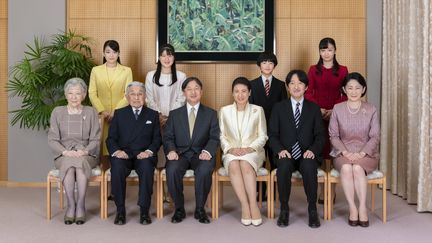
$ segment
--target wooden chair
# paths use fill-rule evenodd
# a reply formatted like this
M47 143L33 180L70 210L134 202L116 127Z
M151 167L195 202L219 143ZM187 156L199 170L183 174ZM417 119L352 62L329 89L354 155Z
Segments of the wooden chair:
M158 210L159 214L158 218L163 218L164 211L163 198L163 186L167 179L166 178L166 169L162 169L159 174L159 182L160 182L157 190L158 194ZM212 178L212 187L208 197L207 203L208 207L212 210L212 217L213 215L213 203L212 201L214 197L214 182L215 174L213 171ZM193 170L187 170L183 178L183 181L184 185L187 183L193 182L195 181L194 172Z
M221 166L215 174L215 179L214 183L215 187L214 194L212 216L216 220L219 216L219 208L222 207L223 201L223 186L224 182L230 182L230 178L225 168ZM270 185L270 175L269 171L265 168L259 168L257 172L257 176L256 180L259 182L259 189L258 196L259 200L258 204L261 209L262 207L262 183L266 183L267 189ZM271 212L269 203L267 203L267 217L270 218L270 212ZM268 188L267 192L267 201L269 201L270 195L270 190Z
M324 220L327 220L328 215L327 202L328 191L327 174L320 168L318 168L317 173L318 180L318 184L323 184L324 186L324 195L323 216ZM275 169L271 172L270 191L271 189L270 196L270 200L268 200L271 204L270 209L271 207L271 218L274 218L275 212L275 193L276 195L276 200L278 200L278 192L276 189L277 176L276 175L277 169ZM303 184L302 176L299 171L292 172L292 176L291 180L292 186L302 186Z
M51 190L52 184L59 185L59 200L60 208L62 209L64 208L63 191L63 185L59 177L59 169L53 169L48 172L47 179L46 187L47 195L46 205L47 211L47 219L50 220L51 218ZM103 196L104 198L103 181L103 172L99 166L93 168L91 173L91 177L89 179L89 183L97 183L100 188L100 217L103 218L103 211L104 203ZM103 131L103 119L99 117L100 130ZM102 147L103 143L102 138L100 144L101 148L100 151L102 151ZM101 133L101 139L102 137L102 132Z
M103 219L109 218L108 217L108 184L111 180L111 174L110 169L107 169L104 174L103 182L104 194L104 198L103 196L104 202L103 215ZM156 182L154 186L156 189L154 193L155 195L156 193L156 201L154 204L156 211L156 217L159 218L158 204L159 198L158 194L159 195L158 191L159 187L159 170L155 168L154 175L154 182ZM126 183L138 183L139 179L138 175L135 170L132 170L130 174L126 179Z
M47 206L46 204L47 210L47 219L50 220L51 218L51 188L53 184L57 185L58 183L59 187L59 200L60 208L62 209L64 208L63 189L63 185L60 179L59 174L59 170L55 169L53 169L49 171L47 178ZM103 187L102 183L103 179L103 172L98 165L97 167L93 168L91 174L92 172L92 174L89 180L89 183L96 183L99 185L100 189L100 217L103 218Z
M386 176L380 170L376 170L371 173L367 175L368 183L371 189L371 211L375 211L375 185L382 185L382 219L383 223L386 223L387 218L386 195ZM338 170L332 169L328 174L328 193L327 197L328 203L327 201L328 209L328 220L331 220L333 207L333 201L329 199L332 192L331 189L332 184L340 183L339 174Z

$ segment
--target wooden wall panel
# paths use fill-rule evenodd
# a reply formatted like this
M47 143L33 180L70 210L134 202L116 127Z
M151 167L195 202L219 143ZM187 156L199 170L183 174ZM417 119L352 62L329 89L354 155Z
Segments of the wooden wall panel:
M218 109L223 106L229 104L233 102L231 88L232 81L239 76L243 76L250 79L256 78L260 75L259 70L256 64L216 64L216 74L217 78L216 87L217 94L216 99L216 104L215 108Z
M107 22L116 19L137 18L141 18L141 0L124 0L120 1L116 0L68 0L67 8L69 19L82 18L103 19Z
M355 0L351 1L343 0L291 0L291 17L294 18L328 18L332 19L343 18L366 18L366 13L365 11L366 7L366 0ZM330 25L327 26L331 27Z
M177 69L185 72L188 77L193 76L199 78L202 82L204 91L202 99L203 104L211 107L215 107L216 103L216 97L218 94L216 84L218 82L217 77L215 77L216 70L215 69L216 64L197 64L193 65L187 64L181 64L177 65Z
M0 46L0 181L8 181L8 120L8 104L7 93L5 88L8 78L8 15L7 8L8 10L7 0L0 0L0 43L2 43Z
M142 72L138 75L143 78L139 80L143 82L145 81L146 73L152 70L156 69L156 23L156 19L143 19L141 22L141 33L146 33L141 35L141 43L142 51L140 56L142 65Z
M70 26L76 26L77 31L81 34L89 36L93 39L92 48L93 58L97 64L102 64L103 54L103 45L106 40L111 39L118 40L120 47L120 57L121 63L132 68L133 72L133 78L137 80L143 80L143 77L140 75L142 66L141 60L141 31L140 33L141 25L141 21L138 19L124 19L120 20L118 19L109 21L96 19L91 20L91 24L88 24L89 20L85 19L71 19L69 22Z
M348 71L358 71L364 74L366 69L365 63L366 49L365 38L360 37L365 35L365 28L364 21L357 19L329 19L324 22L319 19L292 19L291 26L292 32L297 34L291 36L292 43L296 43L295 46L291 46L291 67L303 69L307 71L310 65L315 63L318 61L319 55L318 45L320 40L324 37L329 36L335 39L337 48L336 56L340 64L348 66Z
M275 0L275 18L276 52L279 62L274 74L279 78L284 80L290 69L297 68L303 68L306 72L310 65L315 64L319 57L317 47L320 39L327 36L333 37L337 44L337 57L340 63L348 66L350 71L359 71L365 74L366 46L366 25L365 0L355 0L351 1L341 0ZM132 67L135 80L144 81L146 73L155 68L157 16L157 0L128 0L124 1L108 0L68 0L67 19L68 27L95 39L94 56L98 63L101 63L103 42L107 39L115 39L120 42L122 63ZM178 64L178 70L182 70L189 76L196 76L203 81L205 90L203 102L217 109L232 102L231 89L231 81L238 76L245 76L251 79L259 76L259 70L256 64L235 64L218 63L214 64Z
M7 19L8 6L7 3L9 1L5 0L0 0L0 19Z
M274 74L277 78L281 80L285 80L286 74L290 71L291 67L291 58L290 60L292 49L290 48L291 44L291 28L290 24L291 20L283 18L285 19L278 19L275 24L276 36L276 55L278 60L278 64L274 70Z
M276 19L285 18L290 18L291 0L274 0L274 11L275 17Z

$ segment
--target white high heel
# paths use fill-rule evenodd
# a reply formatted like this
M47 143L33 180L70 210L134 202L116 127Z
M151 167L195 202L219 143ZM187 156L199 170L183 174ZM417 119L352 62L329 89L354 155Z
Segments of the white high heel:
M241 222L244 226L248 226L252 224L252 219L243 219L242 217Z
M251 219L251 221L252 225L257 226L261 225L262 223L262 218L258 218L260 219Z

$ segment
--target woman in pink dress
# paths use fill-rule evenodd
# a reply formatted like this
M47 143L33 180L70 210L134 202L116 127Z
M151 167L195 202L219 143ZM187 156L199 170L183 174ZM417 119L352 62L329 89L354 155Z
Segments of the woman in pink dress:
M365 94L367 89L366 82L362 75L358 73L350 73L342 83L342 92L347 95L348 101L341 103L335 105L330 119L329 130L330 141L332 145L332 150L330 155L334 157L333 164L336 170L340 171L340 177L343 190L349 205L350 214L349 212L348 224L352 226L357 226L368 227L369 223L366 206L367 180L367 174L371 172L377 168L379 160L379 149L380 129L378 116L376 108L372 104L365 102L361 99ZM358 208L355 203L355 194L357 195L359 203Z

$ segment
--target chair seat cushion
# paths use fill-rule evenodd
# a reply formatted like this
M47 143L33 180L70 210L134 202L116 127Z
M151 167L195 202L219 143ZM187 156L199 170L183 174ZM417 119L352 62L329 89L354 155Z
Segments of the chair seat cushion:
M368 174L367 176L368 180L383 178L384 175L383 172L382 172L378 170L374 170L374 171ZM339 177L340 175L339 171L335 170L337 169L332 169L330 173L330 176L333 177Z
M302 176L300 172L296 170L296 172L295 170L292 174L292 178L297 179L302 179ZM324 177L326 173L320 168L318 168L317 171L317 177ZM277 169L275 169L275 174L277 171Z
M262 168L259 168L257 172L257 176L266 176L270 173L269 172L266 168L260 167ZM226 167L222 167L218 169L218 175L221 176L228 176L228 171L224 168Z
M186 172L184 176L186 178L194 177L194 171L192 170L186 170ZM166 175L166 169L164 169L161 171L161 175Z
M102 171L100 167L99 166L95 166L97 167L93 168L91 172L91 176L100 176L102 173ZM57 169L52 169L49 171L49 175L54 177L58 177L59 175L59 170Z

